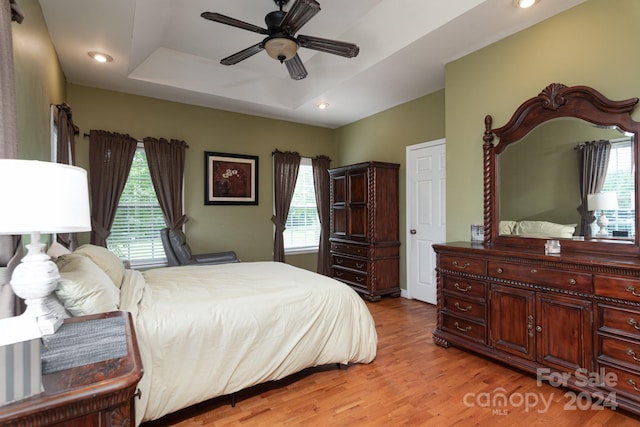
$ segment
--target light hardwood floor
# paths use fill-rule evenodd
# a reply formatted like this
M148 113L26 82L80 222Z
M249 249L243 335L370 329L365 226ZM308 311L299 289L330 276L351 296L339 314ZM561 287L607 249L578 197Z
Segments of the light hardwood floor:
M143 426L150 427L175 425L184 427L201 426L479 426L639 426L640 418L623 412L597 407L581 410L572 408L571 396L565 396L567 390L546 384L537 386L535 377L454 348L444 349L433 344L431 334L436 322L435 306L401 298L383 298L380 302L367 304L375 320L379 339L377 359L369 365L353 365L339 369L333 366L310 369L281 381L256 387L236 394L236 407L231 407L229 397L221 397L192 407ZM508 396L507 406L484 405L483 397L494 397L503 392ZM520 398L530 403L528 409ZM587 403L583 397L581 405Z

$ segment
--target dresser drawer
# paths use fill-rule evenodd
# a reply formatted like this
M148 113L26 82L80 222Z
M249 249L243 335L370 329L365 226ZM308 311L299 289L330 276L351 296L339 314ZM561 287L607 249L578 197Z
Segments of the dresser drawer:
M443 288L447 294L462 296L466 298L475 298L484 301L486 298L486 284L482 282L454 276L443 276Z
M594 280L595 292L597 295L619 299L622 299L640 302L640 279L620 278L605 276L595 276Z
M441 255L439 258L439 267L444 269L479 275L486 275L486 262L478 259L445 255Z
M450 315L443 313L443 330L469 339L486 345L486 325L456 316Z
M368 257L369 253L368 248L364 246L352 245L343 243L339 243L331 242L331 253L338 253L351 255L363 257Z
M542 268L532 265L524 265L501 262L489 262L489 275L497 278L523 282L554 287L569 290L589 293L593 293L593 282L591 274Z
M333 267L334 275L333 277L341 281L363 288L367 289L367 273L356 272L348 270L345 270L338 268Z
M605 360L619 364L624 365L634 370L640 370L640 342L626 340L605 336L600 336L600 353L599 360Z
M623 335L635 339L640 339L640 312L636 310L632 310L600 303L598 306L598 319L599 331L613 333Z
M368 264L366 261L358 259L349 258L334 254L332 258L334 267L335 266L361 271L366 274Z
M454 315L457 315L465 317L475 321L485 323L486 315L486 305L477 301L469 300L454 295L444 294L444 309L450 312Z
M599 372L603 372L602 377L604 382L603 386L608 389L615 392L626 395L636 401L640 401L640 375L634 372L608 366L601 366Z

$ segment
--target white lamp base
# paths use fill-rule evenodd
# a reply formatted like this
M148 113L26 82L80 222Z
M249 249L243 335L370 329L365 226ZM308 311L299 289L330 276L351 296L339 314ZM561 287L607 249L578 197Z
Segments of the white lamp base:
M596 223L599 227L599 232L595 235L598 237L609 237L609 233L606 228L609 223L609 221L607 217L603 214L602 213L598 219L597 219Z
M42 335L53 334L64 321L46 306L47 297L55 290L60 276L56 265L44 251L45 245L39 242L39 233L32 233L32 243L27 245L28 253L16 267L12 273L11 284L15 294L24 299L28 307L22 316L35 318Z

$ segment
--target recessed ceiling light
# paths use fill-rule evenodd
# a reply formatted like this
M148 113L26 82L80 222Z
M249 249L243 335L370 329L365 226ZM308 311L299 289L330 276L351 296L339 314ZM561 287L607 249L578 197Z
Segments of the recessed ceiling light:
M101 63L112 62L113 58L109 55L104 53L92 51L87 53L89 54L88 55L96 61Z
M328 108L330 104L326 102L322 102L318 104L317 103L317 107L320 109L324 109Z
M514 6L520 8L528 8L539 2L539 0L514 0L513 3Z

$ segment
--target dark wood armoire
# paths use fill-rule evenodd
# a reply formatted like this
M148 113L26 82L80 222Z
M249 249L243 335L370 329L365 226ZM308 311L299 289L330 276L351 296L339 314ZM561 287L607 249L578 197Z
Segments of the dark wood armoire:
M331 210L331 231L330 236L332 263L331 276L349 285L369 301L376 301L385 295L400 296L399 277L399 211L398 164L370 161L336 168L329 170L330 178Z

